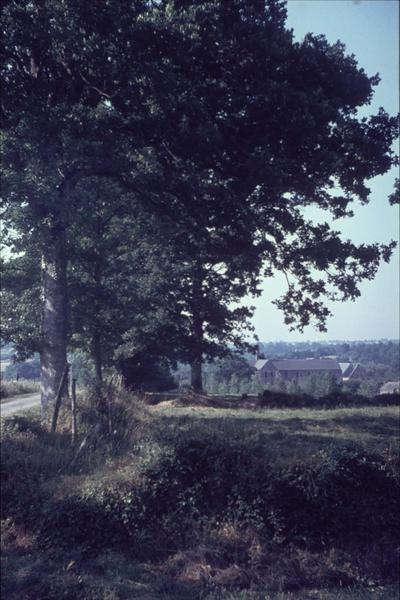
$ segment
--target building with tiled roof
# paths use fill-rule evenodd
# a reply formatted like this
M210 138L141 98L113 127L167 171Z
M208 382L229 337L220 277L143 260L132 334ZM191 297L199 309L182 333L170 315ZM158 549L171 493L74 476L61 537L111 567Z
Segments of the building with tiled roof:
M342 380L342 370L337 360L327 358L317 359L258 359L254 366L259 378L260 383L272 383L278 376L286 381L295 381L301 379L305 379L311 376L316 375L329 374L338 380Z

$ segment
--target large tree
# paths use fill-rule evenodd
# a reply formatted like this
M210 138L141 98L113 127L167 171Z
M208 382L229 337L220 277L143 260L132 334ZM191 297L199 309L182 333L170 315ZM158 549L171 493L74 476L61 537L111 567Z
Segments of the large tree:
M18 2L9 0L4 11L5 55L3 72L6 186L9 219L28 232L34 229L42 247L44 298L42 356L43 399L51 399L66 354L65 232L74 214L73 190L83 177L112 177L158 218L178 222L171 243L181 236L184 241L179 259L187 274L182 287L185 299L181 317L189 317L189 359L197 371L195 386L201 388L199 365L216 341L225 346L234 322L228 302L255 288L261 260L265 276L282 270L288 278L288 291L278 302L289 325L301 328L312 322L323 328L328 314L325 298L355 298L359 293L358 282L374 276L381 260L390 258L393 244L354 245L325 223L315 223L307 216L309 207L318 207L334 218L350 216L352 201L368 202L368 179L386 172L396 160L390 148L397 133L397 121L383 110L368 119L358 119L356 109L369 103L379 77L369 77L340 43L330 45L323 36L308 35L301 43L294 42L292 33L285 28L285 3L281 0L162 0L152 3L129 0L120 3Z
M300 44L294 41L292 32L285 28L285 1L235 0L229 3L220 1L164 0L153 8L153 18L164 42L159 49L160 70L154 84L152 100L158 112L164 116L163 127L155 138L151 155L153 163L152 182L165 209L183 228L181 260L189 272L186 297L189 309L191 361L195 368L194 385L201 388L199 365L211 348L205 332L220 332L222 345L226 346L231 318L228 302L241 297L240 290L256 291L259 258L263 260L265 276L271 276L276 271L285 272L289 290L277 301L289 326L301 329L311 323L324 330L329 313L325 299L353 299L359 295L359 282L374 277L381 260L389 260L394 243L357 245L345 239L326 222L313 222L309 208L324 210L328 219L352 217L351 204L356 201L367 204L369 195L368 180L389 170L398 161L391 148L398 131L398 118L390 117L383 109L369 118L357 118L357 108L369 104L380 77L369 77L340 42L332 45L323 36L307 35ZM248 288L234 287L235 264L240 267ZM227 275L227 284L217 276L220 267Z
M122 370L129 384L138 387L140 381L135 379L136 372L140 375L139 363L145 360L148 370L159 361L176 360L178 309L176 305L179 265L175 265L168 245L155 217L143 210L141 203L110 180L92 178L81 182L75 189L75 196L86 198L84 203L77 205L74 220L69 229L68 251L69 265L67 272L71 315L72 347L82 349L93 361L97 382L101 382L104 367L116 366Z
M2 133L3 189L6 205L3 219L22 236L33 235L40 250L42 266L42 311L40 344L42 403L43 408L54 398L66 359L68 332L68 313L66 267L66 243L68 226L74 215L73 192L79 181L94 174L104 177L121 170L121 165L127 163L128 153L119 135L120 124L108 101L123 78L126 82L127 64L132 54L129 50L137 18L146 3L139 0L119 3L60 3L54 0L36 1L21 1L10 0L4 3L1 18L1 30L3 35L2 58ZM115 25L124 33L115 37ZM118 73L115 67L118 56Z

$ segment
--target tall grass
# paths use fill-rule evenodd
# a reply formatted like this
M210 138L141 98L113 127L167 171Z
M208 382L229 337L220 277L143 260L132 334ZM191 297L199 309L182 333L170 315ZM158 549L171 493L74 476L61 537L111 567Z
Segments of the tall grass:
M40 383L35 381L29 380L21 379L17 381L11 381L0 379L0 399L8 399L13 397L19 395L30 393L38 392L40 388Z
M371 456L362 445L348 447L350 429L369 439L375 433L388 441L392 439L394 408L339 411L329 419L326 412L305 410L303 424L300 411L291 411L287 418L279 411L259 411L245 411L239 420L237 411L210 411L214 418L200 418L197 413L147 408L120 387L106 384L102 389L78 396L78 441L75 447L71 444L70 426L71 416L67 406L61 411L57 433L53 434L37 418L15 417L5 421L2 436L3 551L5 566L3 595L9 600L70 598L76 600L130 600L136 597L167 600L334 600L394 600L395 542L396 511L391 506L398 483L393 454L384 454L379 443ZM311 436L314 427L315 440L306 453L300 451ZM87 444L77 458L77 448L90 432ZM343 430L343 440L337 440L337 427ZM331 436L325 446L322 429ZM285 462L277 460L285 448ZM312 461L303 460L305 455L315 456Z

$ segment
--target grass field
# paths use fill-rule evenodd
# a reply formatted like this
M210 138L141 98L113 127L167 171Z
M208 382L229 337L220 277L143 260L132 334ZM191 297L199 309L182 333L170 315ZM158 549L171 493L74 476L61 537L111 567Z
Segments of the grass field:
M400 407L388 407L346 408L333 410L285 409L246 410L242 409L219 409L204 407L173 407L157 405L150 408L151 412L162 420L166 428L182 430L206 429L218 436L239 438L243 437L265 445L266 452L275 461L282 463L289 463L300 460L308 460L317 452L333 444L338 446L356 442L370 451L398 453L399 444L399 429Z
M77 467L70 468L73 452L68 431L69 415L61 419L61 432L55 435L40 429L38 418L32 412L25 420L15 420L15 428L6 434L2 446L6 505L12 508L2 516L2 596L7 600L136 600L399 600L398 586L393 582L393 532L384 531L367 542L330 543L325 546L313 546L269 540L251 514L244 524L228 515L210 519L201 514L187 517L179 495L162 518L157 516L177 477L180 487L187 477L177 462L177 471L162 481L164 470L175 466L169 449L180 443L185 453L186 443L195 451L201 441L207 451L198 457L207 461L208 447L211 454L225 445L246 451L257 448L274 468L289 469L296 465L318 465L333 447L340 449L353 445L379 456L389 464L398 453L399 433L399 408L394 406L327 410L223 409L195 406L173 407L167 402L149 407L133 404L127 395L120 407L125 416L114 423L116 433L111 441L101 437L89 446ZM128 530L136 486L140 486L144 467L157 476L147 498L158 497L152 513L145 522L145 530ZM122 525L114 542L107 538L114 533L108 525L110 505L122 510ZM70 528L76 530L74 539L84 531L99 538L97 547L65 540ZM84 398L79 398L81 436L91 417L83 411ZM12 507L8 498L15 499L28 516L22 517L19 507ZM209 473L218 486L219 466ZM45 525L38 529L33 521L44 518ZM86 513L80 516L80 506Z

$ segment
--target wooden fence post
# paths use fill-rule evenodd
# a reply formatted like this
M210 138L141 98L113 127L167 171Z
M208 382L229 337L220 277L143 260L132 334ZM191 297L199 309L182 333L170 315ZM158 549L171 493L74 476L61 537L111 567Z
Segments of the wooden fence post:
M62 396L67 379L69 367L69 363L66 363L64 369L60 382L58 390L55 401L54 410L52 420L51 431L54 432L56 431L58 416L61 403Z
M76 409L76 379L72 377L71 394L71 410L72 414L71 431L72 443L74 446L76 442L77 432Z

